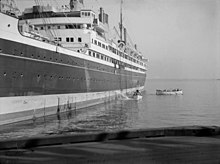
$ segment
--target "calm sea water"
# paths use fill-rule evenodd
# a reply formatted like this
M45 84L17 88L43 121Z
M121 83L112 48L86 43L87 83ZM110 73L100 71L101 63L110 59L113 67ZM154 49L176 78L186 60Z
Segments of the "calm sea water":
M129 129L140 129L164 127L200 125L220 126L220 80L148 80L146 83L146 90L143 94L143 98L141 101L127 100L120 100L91 107L84 109L74 111L70 113L65 113L57 117L57 115L24 122L19 124L0 127L1 139L17 138L21 137L42 136L61 134L69 134L86 133L106 131L115 131ZM160 96L155 95L155 89L168 89L170 88L180 88L184 90L184 95Z

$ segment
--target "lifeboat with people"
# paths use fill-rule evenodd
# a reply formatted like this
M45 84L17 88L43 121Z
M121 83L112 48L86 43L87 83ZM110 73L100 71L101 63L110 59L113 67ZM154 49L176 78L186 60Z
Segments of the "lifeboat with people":
M137 89L134 93L132 98L135 100L141 100L142 99L142 95L140 91L138 90Z
M173 90L169 89L168 90L166 89L164 90L156 90L156 95L183 95L183 90L181 89L171 89Z

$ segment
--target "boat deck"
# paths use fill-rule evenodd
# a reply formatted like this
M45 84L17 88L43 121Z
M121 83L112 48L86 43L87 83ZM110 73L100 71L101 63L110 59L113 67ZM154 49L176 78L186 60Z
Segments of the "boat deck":
M74 143L63 143L71 141L71 136L64 136L62 139L63 144L61 144L61 138L57 137L57 142L50 145L50 141L54 142L54 138L50 139L49 137L45 138L38 138L38 140L17 140L18 148L16 149L13 148L15 141L6 141L0 143L0 164L9 163L55 163L75 163L79 164L84 163L127 163L125 164L132 163L179 163L220 163L220 139L219 128L215 127L187 127L189 128L157 129L143 131L127 132L113 133L98 134L87 136L81 137L81 143L79 138L72 137L72 142L77 141ZM86 140L91 142L83 142ZM114 138L116 135L118 139ZM141 136L138 138L135 136ZM103 142L96 142L101 141Z

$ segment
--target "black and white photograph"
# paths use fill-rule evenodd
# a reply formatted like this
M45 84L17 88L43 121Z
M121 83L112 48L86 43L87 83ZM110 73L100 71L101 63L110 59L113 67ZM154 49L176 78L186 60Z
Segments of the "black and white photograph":
M110 164L168 164L195 163L220 164L220 0L0 0L0 164Z

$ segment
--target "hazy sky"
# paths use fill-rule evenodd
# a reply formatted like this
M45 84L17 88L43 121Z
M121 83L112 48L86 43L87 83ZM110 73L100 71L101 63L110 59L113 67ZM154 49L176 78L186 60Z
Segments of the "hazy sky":
M149 58L148 69L148 78L185 78L189 79L202 78L220 78L220 0L124 0L124 7L123 5L124 15L123 20L134 43L137 43L139 49L145 57ZM86 7L91 6L96 12L101 5L109 15L111 25L117 26L119 20L120 0L84 0ZM17 0L18 6L21 9L29 5L34 4L34 0ZM68 4L70 0L40 0L41 2L53 4Z

